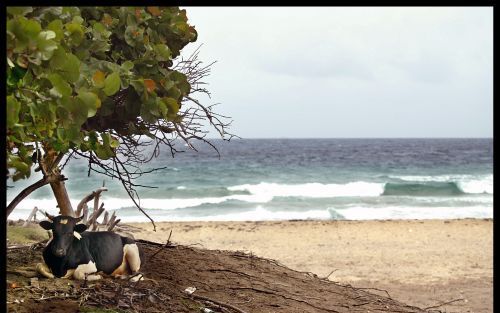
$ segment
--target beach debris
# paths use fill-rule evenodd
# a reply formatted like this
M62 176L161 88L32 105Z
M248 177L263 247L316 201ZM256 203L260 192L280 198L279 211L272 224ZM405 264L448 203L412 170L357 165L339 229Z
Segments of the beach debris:
M37 277L34 277L30 279L30 285L34 287L39 288L39 282Z
M7 281L8 283L9 288L13 288L11 289L19 287L17 283L15 282L11 282Z
M39 209L35 206L33 210L32 210L30 214L22 226L25 227L29 226L29 225L32 219L34 223L35 221L36 223L36 213L38 210Z
M185 292L189 294L189 295L193 294L196 290L196 287L188 287L183 291Z
M205 313L209 313L216 312L208 308L203 308L203 310L201 310Z

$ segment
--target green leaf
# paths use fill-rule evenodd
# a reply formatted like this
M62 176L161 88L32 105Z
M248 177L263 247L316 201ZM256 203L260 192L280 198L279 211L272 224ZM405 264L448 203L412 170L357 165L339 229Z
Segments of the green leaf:
M11 157L8 161L8 167L13 168L15 168L16 172L13 176L13 180L16 181L20 179L27 178L30 176L30 165L29 165L24 161L20 158L16 156L11 156Z
M77 15L73 17L72 22L76 24L82 24L84 21L82 17Z
M22 24L23 26L23 31L26 37L30 39L35 39L41 31L42 29L40 23L34 20L28 19L30 20L24 20L26 21Z
M116 138L112 137L111 138L110 144L111 148L115 149L115 148L119 147L120 143Z
M130 71L134 66L134 63L131 61L125 61L125 62L121 64L121 68L126 71Z
M52 56L57 47L56 41L50 40L55 38L56 36L55 32L48 30L50 31L44 31L40 32L40 33L37 40L37 48L41 53L41 59L44 60L49 60Z
M70 123L69 127L80 127L87 119L88 114L88 110L87 106L83 102L83 101L78 98L69 97L65 97L60 100L60 102L68 112L68 119Z
M59 46L54 52L53 56L50 60L51 67L58 71L62 77L66 79L69 82L74 83L79 79L80 75L80 60L74 55L70 53L66 53L63 48Z
M14 96L8 96L7 99L7 126L8 128L12 128L19 120L19 114L21 106L21 105Z
M174 87L173 87L167 90L167 92L168 96L174 99L179 99L179 98L182 94L180 90L178 88Z
M119 74L115 72L111 74L105 79L104 84L104 93L108 96L110 96L114 94L120 89L120 85L121 83Z
M65 78L70 82L74 83L75 82L79 79L80 73L80 60L74 55L68 52L66 61L60 69L61 76Z
M84 37L84 31L82 25L81 25L77 23L70 23L66 24L66 29L68 32L70 38L70 42L75 46L79 46L82 41Z
M176 116L178 112L180 107L178 103L174 98L166 97L167 98L163 98L163 102L166 104L168 111L167 116L168 120L172 120Z
M11 15L19 15L23 16L29 13L33 12L33 11L32 7L7 7L7 13Z
M57 19L52 21L47 25L47 29L52 31L56 34L55 39L56 41L60 41L64 37L63 24L61 20Z
M70 127L67 129L66 130L66 139L70 141L78 144L81 142L80 133L80 126L76 126Z
M19 16L18 18L12 19L7 22L7 31L14 36L16 44L12 52L17 52L21 53L27 48L30 41L36 40L38 35L42 29L40 23L34 20L26 19L25 17Z
M154 46L154 50L156 55L156 60L161 61L166 61L170 60L171 56L171 52L167 45L163 44L158 44Z
M50 61L50 67L55 69L59 69L63 67L67 59L67 54L64 49L60 45L54 52L53 57Z
M101 136L103 143L102 145L98 145L95 150L97 156L101 159L108 159L116 154L114 152L110 145L112 140L112 138L109 133L101 133Z
M66 96L70 96L72 92L72 88L70 86L60 75L56 73L48 74L48 78L50 82L51 82L53 87L49 92L52 96L59 98Z
M97 111L97 110L101 105L101 101L97 95L91 92L83 91L79 93L78 98L86 105L88 110L87 115L87 117L91 117L95 115Z
M106 160L113 156L113 155L108 154L108 152L102 145L98 145L94 150L94 151L99 159L104 160Z

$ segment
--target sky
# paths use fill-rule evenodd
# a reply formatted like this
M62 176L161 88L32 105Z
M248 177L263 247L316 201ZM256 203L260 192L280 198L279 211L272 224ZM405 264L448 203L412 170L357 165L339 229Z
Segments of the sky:
M199 39L182 50L185 56L201 45L199 57L206 63L216 61L212 68L211 76L206 79L212 98L199 98L206 104L218 103L215 111L233 118L231 131L243 138L315 138L440 137L493 137L493 7L487 7L293 7L183 7L187 12L190 24L195 26Z

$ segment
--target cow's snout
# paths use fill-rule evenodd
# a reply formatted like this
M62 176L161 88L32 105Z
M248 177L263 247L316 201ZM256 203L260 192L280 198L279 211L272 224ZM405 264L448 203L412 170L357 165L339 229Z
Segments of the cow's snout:
M58 257L62 257L66 254L65 253L64 249L56 249L55 251L55 255Z

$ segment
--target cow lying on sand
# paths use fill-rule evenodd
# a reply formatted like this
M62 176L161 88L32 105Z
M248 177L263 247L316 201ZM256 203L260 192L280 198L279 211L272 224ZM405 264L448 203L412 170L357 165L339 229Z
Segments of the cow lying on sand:
M131 280L136 281L143 278L141 274L136 275L141 268L141 254L137 245L133 239L121 236L115 233L106 231L96 232L85 232L87 225L77 223L84 217L76 218L65 216L53 216L46 214L50 221L43 221L39 223L41 227L47 230L52 230L53 237L43 251L43 258L45 263L38 263L36 268L39 273L48 278L60 277L67 278L71 277L82 280L97 280L103 277L97 273L101 272L115 277L126 278L132 275Z

